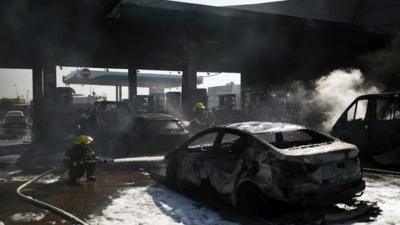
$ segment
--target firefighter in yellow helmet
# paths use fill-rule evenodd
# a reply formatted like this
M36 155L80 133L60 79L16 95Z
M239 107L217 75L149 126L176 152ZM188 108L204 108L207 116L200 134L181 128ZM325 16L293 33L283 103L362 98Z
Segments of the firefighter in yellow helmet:
M94 173L96 164L95 162L96 156L95 152L88 146L92 143L93 139L92 137L85 135L80 135L76 137L76 138L72 147L66 151L65 155L64 162L66 166L69 170L68 172L69 176L69 184L74 185L79 184L78 179L82 177L86 172L86 181L95 181Z
M207 109L205 105L201 102L198 102L194 105L193 110L193 117L190 121L190 126L189 128L192 133L196 133L202 130L206 129L215 125L214 123L214 119L211 113L207 111Z

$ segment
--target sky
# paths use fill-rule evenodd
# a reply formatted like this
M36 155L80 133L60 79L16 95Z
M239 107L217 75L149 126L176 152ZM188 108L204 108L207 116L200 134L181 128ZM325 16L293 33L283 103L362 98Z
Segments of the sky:
M27 93L30 99L32 95L32 71L27 69L0 69L0 98L6 97L9 98L16 98L17 94L23 98L26 98Z
M0 69L0 98L16 98L17 94L22 98L32 98L32 71L28 69ZM207 76L207 73L201 72L197 76L204 76L204 83L197 88L207 88L207 87L224 85L230 82L234 82L236 84L240 84L240 73L218 73L212 72L208 74L212 76ZM69 87L73 88L77 94L89 95L94 91L97 95L106 96L108 100L115 100L115 86L83 85L69 85ZM57 86L62 87L67 86L62 81L62 77L67 75L78 68L76 67L63 67L57 66ZM128 87L122 87L122 98L128 98ZM138 88L138 94L148 94L148 89L144 88ZM153 73L168 74L168 71L147 71ZM180 91L180 88L176 89L169 89L169 91ZM127 72L128 71L119 69L114 71L123 71ZM93 69L104 70L101 68L90 68ZM109 70L113 72L113 69Z

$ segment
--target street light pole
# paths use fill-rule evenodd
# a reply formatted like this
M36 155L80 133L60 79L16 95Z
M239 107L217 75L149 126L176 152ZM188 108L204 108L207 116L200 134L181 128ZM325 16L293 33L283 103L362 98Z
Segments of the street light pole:
M31 91L27 90L26 93L26 101L28 104L29 100L29 92Z
M15 83L14 85L16 89L17 100L19 98L19 94L17 85Z

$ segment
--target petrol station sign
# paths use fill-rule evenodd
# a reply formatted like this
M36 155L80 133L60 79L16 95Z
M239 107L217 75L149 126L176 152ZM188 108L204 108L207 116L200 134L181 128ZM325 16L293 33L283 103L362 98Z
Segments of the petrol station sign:
M87 68L85 68L81 70L80 73L81 77L85 79L89 78L91 74L91 71Z

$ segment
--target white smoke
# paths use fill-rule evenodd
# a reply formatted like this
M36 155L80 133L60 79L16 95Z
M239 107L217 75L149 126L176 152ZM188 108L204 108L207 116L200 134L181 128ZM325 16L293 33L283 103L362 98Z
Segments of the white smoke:
M294 83L295 90L292 94L301 102L303 113L306 117L318 112L323 114L322 125L322 129L329 132L333 125L349 104L357 97L361 95L376 93L380 92L379 88L375 86L367 85L364 79L363 75L359 69L349 69L347 70L335 70L315 81L314 85L315 89L310 91L304 87L304 84L298 82Z

